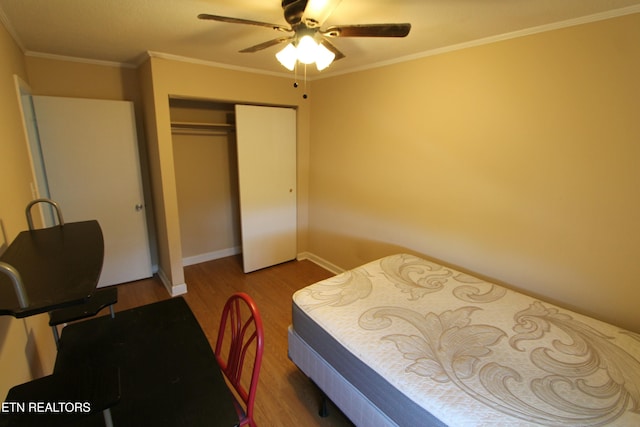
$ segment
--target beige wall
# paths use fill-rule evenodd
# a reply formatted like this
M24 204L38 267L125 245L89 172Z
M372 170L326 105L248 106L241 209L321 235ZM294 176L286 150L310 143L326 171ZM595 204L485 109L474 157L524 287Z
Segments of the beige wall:
M639 332L638 302L640 298L640 196L640 77L640 14L613 19L462 50L377 69L319 80L313 85L309 231L309 251L346 269L400 249L426 255L542 296Z
M132 101L139 103L140 94L136 70L131 68L76 62L58 59L27 56L25 60L30 84L34 93L38 95Z
M241 244L238 201L237 172L235 153L235 141L231 135L217 135L173 134L174 156L182 249L182 257L189 263L193 263L191 259L205 259L219 253L229 254L237 253Z
M161 275L172 293L181 292L184 288L184 275L182 267L182 252L173 145L170 126L169 96L240 103L289 106L297 107L298 167L298 246L300 251L306 247L306 228L308 188L307 180L310 112L309 101L303 99L301 91L292 87L293 79L219 68L156 57L152 57L144 66L144 95L149 139L156 219L158 223L158 243Z
M14 79L15 74L24 82L27 77L23 55L3 26L0 25L0 156L2 163L0 171L0 252L21 232L27 228L24 210L28 202L32 199L31 188L32 177L29 157L22 120L21 111ZM39 315L26 319L17 319L7 316L0 316L0 396L5 396L10 387L51 372L55 358L55 348L46 315Z

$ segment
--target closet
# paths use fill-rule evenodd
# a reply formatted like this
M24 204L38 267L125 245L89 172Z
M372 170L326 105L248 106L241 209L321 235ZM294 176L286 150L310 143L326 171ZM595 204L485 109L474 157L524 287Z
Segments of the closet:
M173 98L169 101L183 261L184 266L240 253L243 254L244 271L248 272L293 259L296 255L296 185L295 110L290 108L240 105L214 101Z
M180 99L170 99L170 107L173 147L183 260L183 265L189 265L236 254L241 252L241 241L237 159L234 113L234 105L207 101Z

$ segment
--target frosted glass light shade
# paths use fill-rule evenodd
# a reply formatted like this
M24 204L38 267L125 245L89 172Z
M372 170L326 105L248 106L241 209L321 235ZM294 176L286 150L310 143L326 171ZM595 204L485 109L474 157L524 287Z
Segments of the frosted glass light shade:
M318 71L321 71L330 65L333 61L335 57L335 53L331 51L321 44L318 44L316 51L316 57L315 61Z
M301 63L308 64L313 63L316 59L316 53L318 49L318 45L317 44L312 37L307 35L307 36L302 37L298 43L297 49L297 53L298 59Z
M290 42L287 46L276 54L277 59L283 66L292 71L294 69L297 58L297 49Z

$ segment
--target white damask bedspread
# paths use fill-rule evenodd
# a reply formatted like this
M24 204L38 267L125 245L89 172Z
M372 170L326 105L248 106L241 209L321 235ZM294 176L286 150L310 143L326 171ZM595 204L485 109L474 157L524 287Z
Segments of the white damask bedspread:
M640 426L640 335L555 306L411 255L401 254L381 259L304 288L294 295L294 303L355 356L427 411L450 426L542 425L555 426L596 426L605 425Z

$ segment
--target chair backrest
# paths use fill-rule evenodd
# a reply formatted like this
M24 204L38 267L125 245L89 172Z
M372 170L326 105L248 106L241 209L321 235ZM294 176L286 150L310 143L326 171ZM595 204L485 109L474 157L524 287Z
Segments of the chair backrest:
M35 205L41 203L45 203L51 205L54 209L57 215L58 223L59 226L63 226L64 222L61 210L59 205L54 201L50 199L46 198L39 198L41 199L36 199L30 202L27 206L25 210L29 230L34 230L34 226L31 213L31 208Z
M253 415L253 409L264 347L264 335L263 326L260 314L255 303L251 297L245 293L235 293L227 301L224 307L220 324L215 350L216 358L221 369L244 403L245 419L241 420L240 425L248 424L254 426ZM247 387L247 379L243 379L243 373L250 374Z

